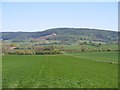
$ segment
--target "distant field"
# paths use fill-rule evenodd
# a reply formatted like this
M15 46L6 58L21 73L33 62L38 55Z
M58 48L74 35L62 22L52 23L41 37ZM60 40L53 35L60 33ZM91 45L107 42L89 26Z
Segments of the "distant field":
M118 82L118 66L117 64L113 64L102 62L87 60L89 57L89 53L88 56L86 54L87 59L80 58L71 56L58 55L54 56L15 56L12 55L10 56L3 56L3 80L3 88L5 87L9 87L16 88L14 87L20 88L24 88L28 87L33 88L37 87L42 88L91 88L117 88ZM107 54L106 53L106 58L110 58ZM83 57L85 56L83 53ZM112 58L111 54L110 53L111 58ZM97 55L94 56L97 57Z
M118 48L118 45L116 44L110 44L112 45L108 44L110 45L106 44L108 45L104 44L99 47L97 47L89 45L84 45L84 46L86 49L90 49L91 50L96 48L97 49L101 49L105 50L109 48L115 50L119 49ZM80 47L84 47L81 45L64 45L64 49L76 50L74 49L79 50L82 48Z
M118 63L118 52L116 51L112 51L114 52L90 52L76 53L69 53L65 55L68 55L73 56L86 59L91 60L98 61L109 62L113 62Z

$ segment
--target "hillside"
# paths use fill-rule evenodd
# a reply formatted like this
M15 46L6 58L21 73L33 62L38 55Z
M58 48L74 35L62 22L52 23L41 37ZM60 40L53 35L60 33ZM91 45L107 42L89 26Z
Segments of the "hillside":
M52 28L54 29L49 29L44 31L38 32L2 32L2 39L5 40L28 40L41 38L44 39L41 37L45 37L45 39L50 40L60 40L64 41L79 40L99 41L106 42L113 41L117 41L118 37L118 32L105 30L92 29L84 28ZM54 37L52 35L53 33L56 34Z

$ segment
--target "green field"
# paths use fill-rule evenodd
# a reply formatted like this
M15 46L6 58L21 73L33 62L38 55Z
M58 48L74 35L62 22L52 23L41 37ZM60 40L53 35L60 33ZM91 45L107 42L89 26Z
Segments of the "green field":
M2 63L3 67L3 78L2 76L3 82L2 80L3 88L17 88L29 88L27 87L34 88L78 88L117 88L118 86L118 64L113 64L104 62L100 62L92 60L88 60L88 57L87 59L82 57L82 58L71 56L64 55L48 56L37 56L33 55L29 56L22 55L24 56L6 55L4 56L3 57ZM106 55L107 56L102 58L110 58ZM97 56L98 55L94 56L97 57ZM89 53L88 56L89 58Z
M100 61L105 62L118 63L118 52L116 51L112 51L114 52L91 52L77 53L67 53L66 55L72 56L80 58L83 58L89 60Z
M110 45L106 44L103 44L99 47L97 47L89 45L84 45L84 48L88 49L93 50L96 48L97 49L101 49L105 50L109 48L115 50L119 49L118 48L118 45L116 44L108 44ZM80 50L82 46L83 47L82 45L64 45L64 49L69 50Z

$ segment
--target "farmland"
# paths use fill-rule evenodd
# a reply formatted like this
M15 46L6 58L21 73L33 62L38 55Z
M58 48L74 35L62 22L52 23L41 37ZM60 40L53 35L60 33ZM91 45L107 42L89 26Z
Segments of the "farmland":
M103 30L92 29L82 28L52 28L54 29L49 29L44 31L38 32L3 32L2 35L2 47L2 56L3 54L2 63L2 87L5 88L118 88L118 52L119 50L118 46L119 42L118 37L118 32Z
M75 57L84 58L84 59L98 61L107 62L111 63L109 62L113 63L111 62L116 63L118 63L118 54L115 50L114 52L92 52L78 53L67 53L66 55L74 56Z
M98 56L100 58L97 60L109 60L113 62L114 60L117 61L117 52L106 53L106 52L98 53L100 52L94 53L96 52L93 53L94 57L93 59L92 54L90 56L90 53L78 53L62 55L16 55L4 55L2 64L3 66L3 78L2 76L3 82L2 80L3 88L10 88L8 87L17 88L117 88L118 86L118 64L102 62L103 61L95 61L94 58L97 59ZM105 56L102 57L102 54L103 55ZM92 56L91 57L91 58L88 57ZM113 58L110 58L112 57L113 55ZM109 58L108 55L110 56ZM74 57L77 56L79 57Z

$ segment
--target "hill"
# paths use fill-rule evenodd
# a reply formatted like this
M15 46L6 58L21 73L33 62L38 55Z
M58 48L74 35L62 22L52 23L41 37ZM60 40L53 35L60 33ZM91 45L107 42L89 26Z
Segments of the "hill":
M51 28L53 29L44 30L46 31L36 32L2 32L2 39L5 40L24 40L39 39L41 40L41 38L44 39L44 36L46 40L55 40L68 41L83 40L96 41L107 42L112 41L110 42L115 41L117 41L118 37L118 32L114 31L102 30L97 29L81 28ZM54 36L52 35L55 34Z

